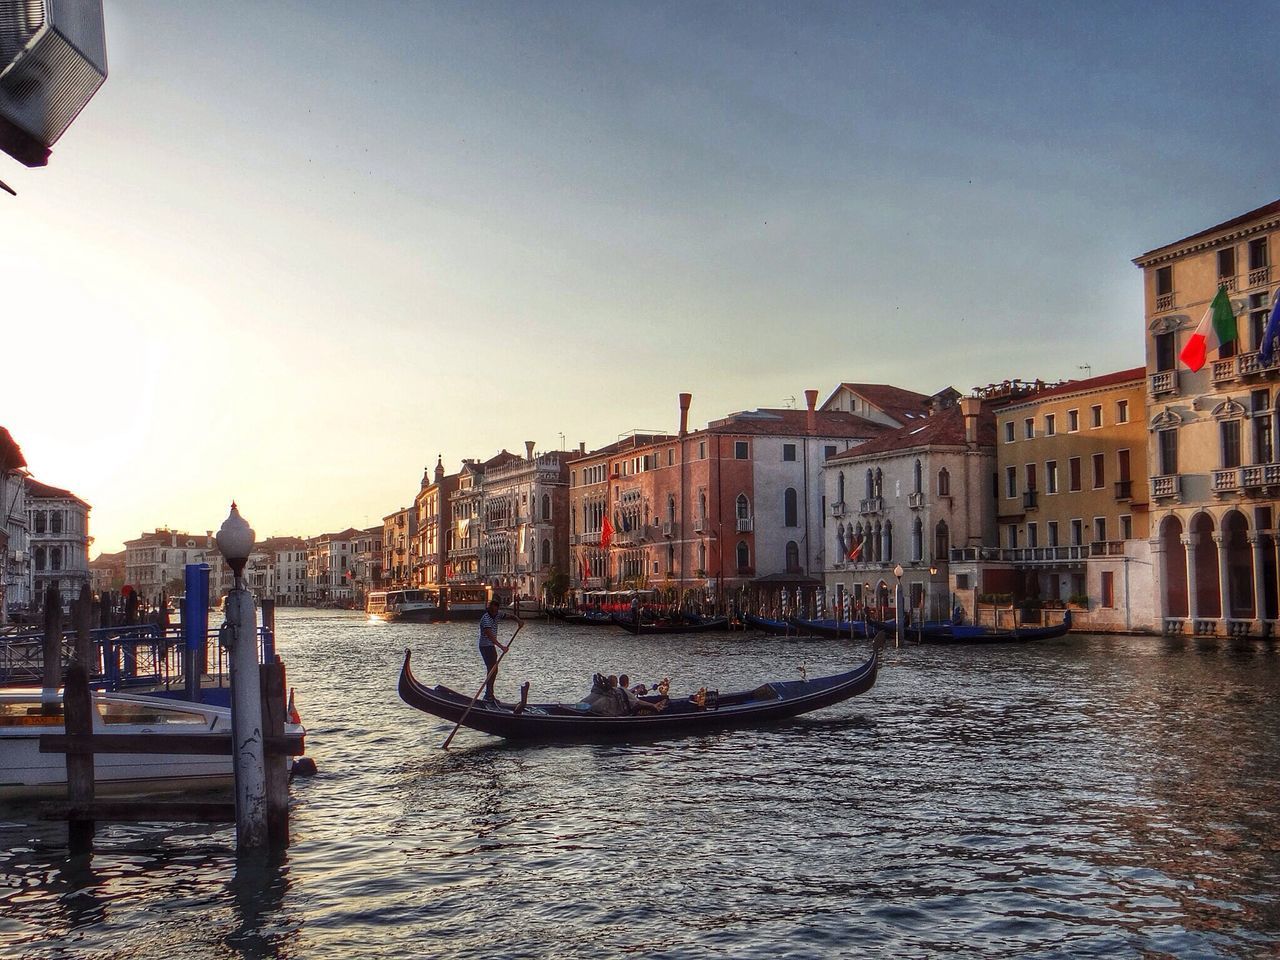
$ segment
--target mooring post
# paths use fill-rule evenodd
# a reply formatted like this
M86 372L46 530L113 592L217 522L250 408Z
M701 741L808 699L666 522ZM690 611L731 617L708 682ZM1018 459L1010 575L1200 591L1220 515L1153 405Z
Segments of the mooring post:
M263 664L271 664L275 659L275 600L271 598L261 598L260 603L263 631Z
M68 751L66 755L67 796L74 815L69 826L70 845L73 852L91 846L95 828L92 818L75 818L74 810L90 808L95 796L95 767L93 754L89 752ZM66 674L64 693L64 728L67 736L88 736L92 734L92 720L93 712L88 673L84 664L78 658L69 665Z
M209 564L186 564L184 572L184 595L181 614L184 645L184 666L186 698L194 703L201 700L200 691L201 677L207 662L208 618L208 594Z
M291 760L282 756L269 756L266 761L266 791L268 833L273 847L287 847L289 842L288 791L288 766ZM284 734L285 712L285 666L278 656L260 666L261 695L265 734L277 742Z
M79 597L73 607L73 623L76 635L75 644L75 658L84 668L87 674L92 674L96 666L91 635L91 627L93 604L90 589L87 583L82 585Z
M265 751L256 620L253 594L245 587L244 568L254 544L254 533L233 502L230 514L216 536L218 547L234 574L234 587L227 595L225 604L231 687L233 758L238 848L245 849L266 847L269 841L266 819Z
M44 628L42 651L42 699L44 713L55 713L58 697L57 691L62 681L62 617L60 593L56 583L50 583L45 593Z

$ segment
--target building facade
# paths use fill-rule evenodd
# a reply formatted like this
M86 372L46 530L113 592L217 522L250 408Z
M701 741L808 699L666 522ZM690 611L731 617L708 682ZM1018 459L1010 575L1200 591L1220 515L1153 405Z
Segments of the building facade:
M185 568L188 563L209 563L211 570L211 590L218 581L221 557L217 550L211 530L202 535L161 528L125 542L125 582L135 590L141 598L152 604L159 603L162 594L179 595L185 590Z
M296 537L271 537L258 544L255 552L261 551L271 556L273 572L270 585L271 594L278 606L299 606L305 604L307 591L307 545L304 539Z
M420 490L415 498L414 507L417 517L417 568L413 571L412 584L421 587L433 587L445 582L446 552L447 534L450 529L450 496L457 488L460 474L446 475L441 458L439 457L430 480L425 471Z
M90 505L67 490L51 486L27 477L25 496L31 558L32 598L42 598L50 585L57 586L64 608L80 595L81 589L90 583L88 548L93 540L88 533Z
M417 526L417 516L413 507L403 507L383 518L381 542L382 552L380 578L386 586L401 587L409 585Z
M516 596L542 599L548 582L556 571L568 573L569 504L567 455L562 451L535 454L534 441L527 441L525 456L486 469L483 479L482 536L479 557L479 577L494 588L494 595L506 602Z
M25 615L31 612L32 607L29 548L25 491L26 462L19 446L4 427L0 427L0 624L8 623L11 613Z
M1269 633L1277 617L1278 546L1276 505L1280 487L1280 454L1276 441L1280 403L1280 368L1263 366L1259 355L1270 309L1280 283L1280 275L1272 264L1280 239L1280 200L1140 255L1134 262L1143 272L1146 336L1147 411L1151 544L1158 588L1159 614L1167 630L1203 633ZM1189 370L1178 358L1220 287L1230 296L1239 335L1196 371Z

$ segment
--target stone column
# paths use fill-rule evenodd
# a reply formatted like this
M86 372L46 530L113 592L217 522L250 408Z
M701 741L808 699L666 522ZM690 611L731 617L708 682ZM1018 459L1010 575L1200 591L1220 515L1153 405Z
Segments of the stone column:
M1195 575L1196 543L1197 535L1189 533L1181 535L1181 540L1185 550L1186 584L1188 618L1191 623L1191 632L1195 631L1195 621L1198 616L1198 608Z
M1155 584L1154 585L1157 604L1155 612L1161 632L1165 629L1165 621L1168 616L1167 592L1168 574L1167 564L1168 558L1164 548L1163 538L1158 537L1148 541L1151 553Z
M1260 530L1248 536L1248 540L1252 549L1252 564L1254 604L1254 619L1260 622L1265 619L1264 603L1265 599L1263 578L1264 568L1263 543L1264 536Z
M1229 576L1225 546L1226 540L1225 535L1220 532L1216 532L1211 535L1217 550L1219 584L1220 598L1220 617L1224 622L1231 617L1231 611L1229 601Z

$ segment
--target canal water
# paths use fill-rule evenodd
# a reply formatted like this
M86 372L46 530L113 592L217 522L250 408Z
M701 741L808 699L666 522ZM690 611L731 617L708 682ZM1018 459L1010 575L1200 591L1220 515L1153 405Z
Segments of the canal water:
M340 612L280 611L277 631L320 775L293 783L293 845L277 860L237 863L229 827L102 825L92 856L68 857L65 824L42 822L27 808L0 806L0 956L52 958L397 957L937 957L1275 957L1280 934L1280 654L1263 643L1076 636L1021 647L889 649L877 687L860 698L784 725L631 745L513 746L466 730L443 752L449 725L407 707L396 696L396 677L407 646L419 677L473 692L481 676L472 625L383 625ZM762 681L841 671L865 658L867 645L731 634L637 639L619 631L529 623L503 665L498 696L514 699L519 680L531 680L534 700L577 700L593 671L627 672L641 681L670 675L674 691L744 689Z

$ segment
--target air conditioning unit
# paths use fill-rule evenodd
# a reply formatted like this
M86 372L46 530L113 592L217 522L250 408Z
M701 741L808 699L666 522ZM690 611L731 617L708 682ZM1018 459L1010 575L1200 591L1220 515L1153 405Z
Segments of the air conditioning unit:
M0 148L29 167L47 164L50 149L102 85L107 75L104 23L101 0L12 0L0 4Z

